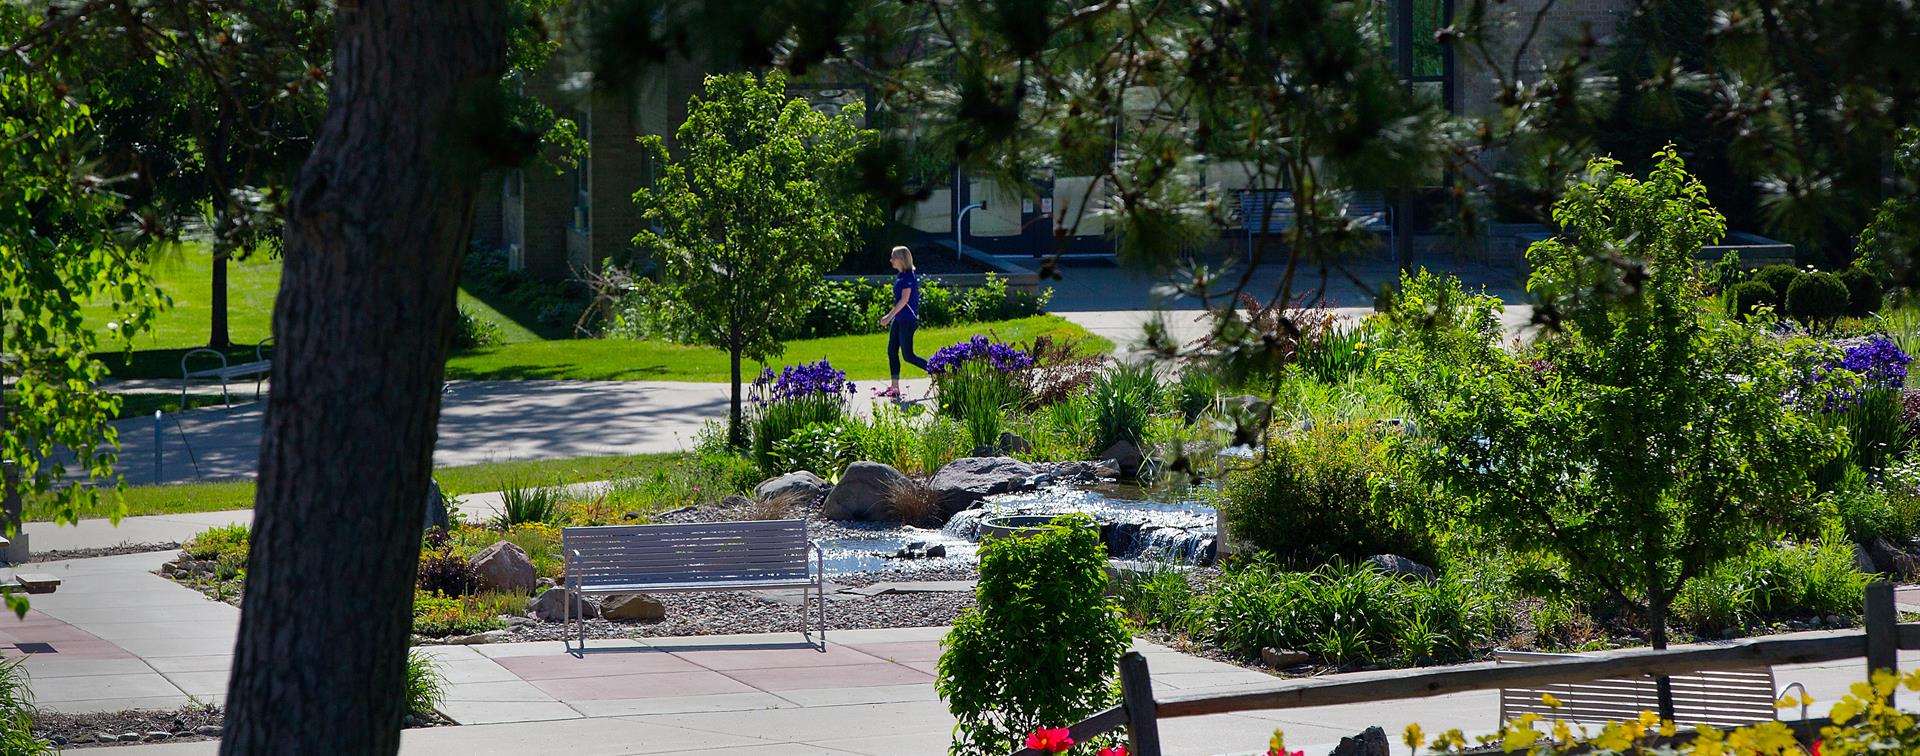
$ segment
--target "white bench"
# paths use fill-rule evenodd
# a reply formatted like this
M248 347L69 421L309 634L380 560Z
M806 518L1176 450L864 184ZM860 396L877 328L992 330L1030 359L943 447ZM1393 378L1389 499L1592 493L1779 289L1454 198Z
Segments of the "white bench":
M228 388L229 381L252 376L256 382L255 398L259 399L262 381L271 371L271 360L265 355L272 340L271 336L256 344L256 360L237 364L230 364L225 352L205 347L190 350L181 357L182 382L180 408L184 410L187 406L187 393L192 381L197 379L220 380L224 406L231 406ZM196 370L189 369L189 361L198 355L210 355L218 359L219 367L209 367Z
M1504 688L1500 690L1500 722L1508 722L1530 713L1539 715L1544 721L1564 720L1570 723L1597 724L1634 720L1644 711L1659 711L1656 684L1653 677L1639 677L1556 684L1535 688ZM1749 669L1710 671L1670 677L1677 723L1684 725L1709 725L1726 730L1773 720L1777 717L1775 678L1769 665ZM1577 654L1542 653L1495 650L1495 660L1501 663L1525 663L1579 658ZM1550 694L1558 700L1559 707L1546 706L1541 695Z
M562 546L565 557L564 585L577 597L588 594L695 592L796 588L802 590L802 633L811 641L806 621L807 597L810 591L818 602L821 643L825 642L824 558L818 546L809 541L804 520L769 520L686 524L568 527L562 529ZM563 621L575 621L572 610L577 598L568 598ZM579 651L585 650L585 621L579 617Z

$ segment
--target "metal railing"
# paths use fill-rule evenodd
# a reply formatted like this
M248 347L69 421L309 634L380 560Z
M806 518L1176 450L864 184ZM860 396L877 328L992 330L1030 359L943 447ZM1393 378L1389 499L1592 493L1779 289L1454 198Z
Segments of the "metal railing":
M1139 652L1127 652L1119 662L1123 702L1068 727L1077 742L1126 728L1130 756L1162 756L1158 725L1160 719L1247 711L1311 707L1426 697L1509 687L1529 687L1639 675L1657 676L1774 665L1814 663L1865 657L1864 680L1877 670L1896 671L1898 651L1920 649L1920 624L1898 624L1892 584L1875 582L1866 589L1864 630L1799 633L1661 650L1639 649L1604 652L1573 659L1518 665L1484 662L1414 673L1396 670L1314 679L1282 681L1268 686L1222 694L1183 694L1155 698L1146 660ZM1044 756L1044 752L1029 748L1016 751L1012 756Z

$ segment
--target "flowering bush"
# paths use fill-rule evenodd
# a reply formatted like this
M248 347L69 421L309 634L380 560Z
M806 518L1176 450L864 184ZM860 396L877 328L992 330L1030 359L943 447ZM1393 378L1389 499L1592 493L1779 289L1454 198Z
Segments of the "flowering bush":
M941 348L928 360L927 371L937 376L948 373L971 361L982 360L998 372L1009 372L1033 367L1034 361L1028 353L1010 344L991 340L987 336L975 334L970 340Z
M848 399L857 389L845 374L824 360L814 363L784 367L777 373L766 367L750 388L752 444L754 459L766 473L775 473L781 465L775 454L776 446L801 429L814 424L835 424L844 416ZM818 457L803 450L788 450L797 456Z
M1869 342L1848 348L1838 366L1859 375L1871 385L1897 390L1904 385L1911 357L1892 341L1882 336L1875 336Z

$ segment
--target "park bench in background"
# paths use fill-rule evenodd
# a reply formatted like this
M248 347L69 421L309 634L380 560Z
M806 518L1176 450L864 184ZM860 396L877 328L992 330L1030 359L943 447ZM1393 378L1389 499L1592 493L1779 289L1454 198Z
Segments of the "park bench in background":
M1244 190L1239 193L1239 213L1241 225L1245 233L1249 258L1252 253L1254 235L1285 234L1292 229L1294 221L1294 203L1290 192L1285 190ZM1336 199L1342 203L1342 213L1347 218L1360 220L1362 229L1372 232L1386 234L1390 247L1395 230L1390 206L1382 194L1368 192L1347 192Z
M819 547L809 541L803 519L683 524L569 527L562 529L562 546L565 557L564 585L575 595L567 600L565 621L579 620L579 651L585 648L585 621L573 615L575 597L587 594L662 593L796 588L802 590L802 635L811 640L806 621L807 595L811 591L819 606L818 618L822 648L825 640L824 561Z
M1596 724L1632 720L1643 711L1658 711L1655 679L1646 675L1534 686L1500 688L1500 722L1508 722L1530 713L1549 721L1559 719L1574 723ZM1775 679L1771 667L1763 665L1747 669L1725 669L1670 676L1676 716L1681 722L1732 729L1777 718ZM1496 650L1495 660L1505 664L1520 664L1579 659L1582 655ZM1551 694L1559 705L1555 707L1544 703L1543 694Z
M194 380L218 380L221 384L224 406L231 406L228 384L231 380L253 377L256 383L255 399L259 398L263 379L271 372L271 361L267 354L272 337L268 337L257 344L255 350L256 360L232 365L224 352L209 348L197 348L189 351L181 357L182 382L180 408L187 407L187 392ZM190 370L190 361L201 355L209 355L218 359L218 367L211 366L211 362L201 361L209 366Z

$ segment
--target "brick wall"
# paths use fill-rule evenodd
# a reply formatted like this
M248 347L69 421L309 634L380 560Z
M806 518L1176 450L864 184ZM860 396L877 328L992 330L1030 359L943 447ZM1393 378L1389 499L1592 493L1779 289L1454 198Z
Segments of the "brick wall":
M1536 81L1546 64L1577 43L1589 32L1602 44L1608 42L1617 27L1631 11L1632 0L1557 0L1547 13L1521 61L1522 81ZM1491 4L1488 11L1489 47L1502 66L1511 66L1513 52L1525 38L1536 14L1549 0L1508 0ZM1495 72L1481 65L1477 56L1463 51L1457 55L1456 106L1458 112L1471 115L1485 113L1492 109L1496 90Z

